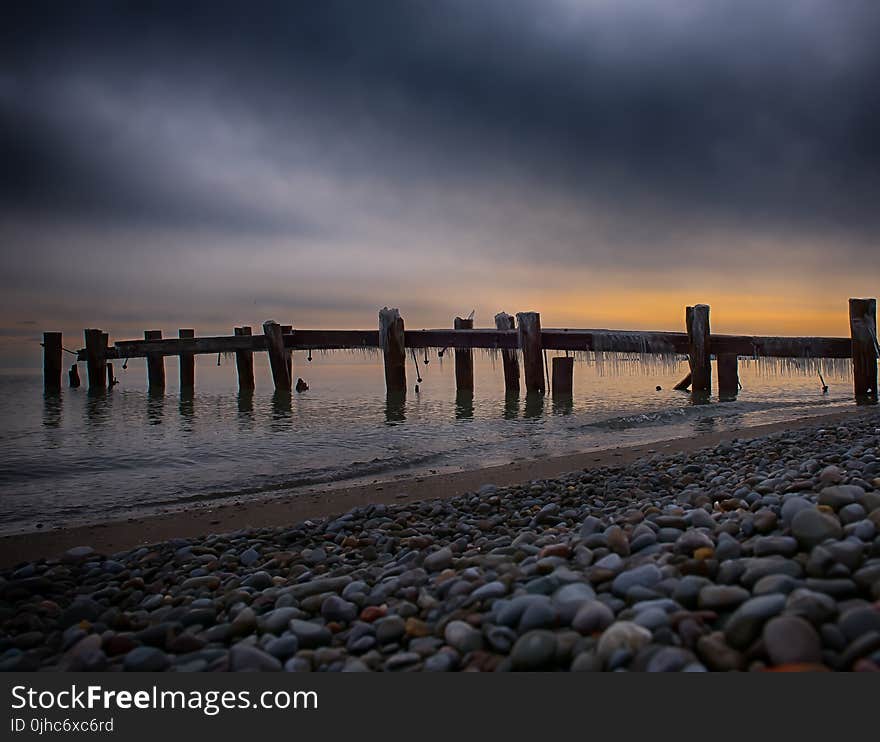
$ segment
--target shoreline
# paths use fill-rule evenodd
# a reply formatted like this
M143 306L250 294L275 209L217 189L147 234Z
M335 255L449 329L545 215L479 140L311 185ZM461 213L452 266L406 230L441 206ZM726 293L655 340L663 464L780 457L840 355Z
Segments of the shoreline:
M395 480L330 489L311 488L288 496L280 495L232 505L186 509L128 520L109 521L50 530L0 536L0 568L42 558L56 558L72 547L87 545L105 554L177 538L190 538L245 529L291 525L315 518L335 516L366 504L397 504L452 497L477 490L484 485L510 486L538 479L549 479L574 471L629 464L646 455L688 453L734 439L747 440L775 433L811 427L817 428L868 415L873 408L854 408L847 411L651 443L603 449L458 472L414 476Z

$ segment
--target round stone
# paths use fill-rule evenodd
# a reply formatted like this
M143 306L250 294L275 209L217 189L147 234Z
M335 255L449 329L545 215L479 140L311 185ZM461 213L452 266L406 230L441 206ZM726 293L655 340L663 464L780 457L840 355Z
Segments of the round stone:
M456 649L463 654L480 649L483 647L483 638L481 632L462 620L455 620L448 623L444 630L444 636L446 643Z
M802 547L809 549L829 539L838 539L842 537L844 531L836 518L821 511L816 508L808 508L800 511L793 518L791 524L792 533Z
M640 649L651 641L651 632L645 628L631 621L617 621L606 629L602 634L597 645L597 654L602 662L606 663L615 652L622 649L633 655Z
M536 629L526 633L519 638L515 644L511 653L511 658L514 669L521 670L536 670L544 668L552 664L555 656L557 644L556 637L552 632L541 629Z
M770 618L778 614L784 609L786 602L786 596L779 594L770 594L749 599L738 608L730 617L724 628L725 638L730 645L738 649L745 649L757 638L765 622Z
M765 625L763 631L763 640L768 657L774 665L780 665L798 663L820 663L822 659L822 651L821 642L818 634L809 622L797 616L785 615L770 619Z

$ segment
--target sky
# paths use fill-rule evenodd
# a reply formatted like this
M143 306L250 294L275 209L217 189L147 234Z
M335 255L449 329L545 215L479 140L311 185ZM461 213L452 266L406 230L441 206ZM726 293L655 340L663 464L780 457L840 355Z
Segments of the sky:
M382 305L399 306L408 327L451 327L453 318L476 310L476 326L492 326L495 312L541 311L543 326L683 331L685 304L710 303L713 331L762 334L848 335L846 298L879 294L880 98L880 5L874 0L404 0L234 3L214 2L31 2L5 5L0 48L0 367L37 364L41 331L63 329L66 347L82 346L82 327L101 327L117 339L140 337L144 329L194 327L198 334L230 334L232 326L273 319L299 327L371 328Z

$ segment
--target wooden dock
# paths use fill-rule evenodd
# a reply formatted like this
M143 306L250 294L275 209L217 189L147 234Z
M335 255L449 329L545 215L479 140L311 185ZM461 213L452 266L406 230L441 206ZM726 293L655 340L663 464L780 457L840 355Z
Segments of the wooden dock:
M464 392L473 391L473 349L501 350L507 392L520 392L520 355L526 394L540 394L555 386L563 394L572 392L573 361L553 363L552 385L544 351L679 355L688 357L690 372L677 388L690 388L695 395L711 393L711 358L717 359L719 395L735 396L738 386L738 358L853 359L855 401L871 403L877 401L877 358L880 351L877 340L875 299L850 299L849 306L851 337L785 337L711 334L708 305L700 304L685 309L685 332L640 332L623 330L542 328L538 312L521 312L514 318L502 312L495 317L495 328L474 328L471 319L454 318L452 329L406 329L398 309L382 308L377 330L320 330L298 329L272 321L263 323L263 334L253 334L251 326L235 327L233 335L198 337L193 329L180 329L176 338L164 338L160 330L146 330L143 339L109 341L108 334L94 328L84 330L85 347L76 351L76 360L86 363L90 390L104 389L113 382L112 361L146 357L150 389L165 388L165 357L179 357L181 385L191 390L195 383L194 356L200 354L235 354L240 388L254 389L253 353L268 353L275 390L290 391L293 377L292 350L373 350L383 354L388 393L406 393L406 352L430 348L455 350L457 389ZM62 387L62 333L48 332L44 334L44 388L51 392Z

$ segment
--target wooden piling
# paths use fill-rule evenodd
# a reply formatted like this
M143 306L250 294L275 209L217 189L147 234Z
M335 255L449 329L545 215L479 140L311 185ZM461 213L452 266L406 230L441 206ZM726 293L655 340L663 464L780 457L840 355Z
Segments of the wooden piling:
M404 323L397 308L384 307L379 313L379 328L380 344L383 350L386 386L387 393L406 392L405 352L405 336Z
M71 365L68 373L69 379L69 386L72 388L79 388L81 384L78 369L77 362Z
M164 356L160 353L147 353L147 357L148 386L151 391L162 391L165 387L165 371ZM144 332L144 340L158 340L162 339L162 330L149 330Z
M282 326L273 320L263 322L263 327L275 390L287 392L292 390L291 368L289 364L289 356L284 347L284 342Z
M738 368L738 355L730 353L721 353L716 356L718 380L718 389L719 397L735 397L738 393L739 389Z
M520 390L519 375L519 363L517 353L515 349L503 349L501 352L502 357L506 394L518 394ZM515 319L503 311L495 315L496 330L511 330L515 329Z
M522 312L516 314L519 337L519 343L523 356L525 384L527 394L543 393L546 389L542 350L540 314L536 312Z
M866 299L850 298L849 303L849 313L852 349L852 358L854 378L854 390L857 400L869 400L876 401L878 397L878 368L877 359L880 348L878 344L876 316L876 299Z
M573 392L573 375L574 357L563 357L559 356L552 359L552 366L551 385L552 395L558 397L571 396Z
M181 353L179 357L179 382L181 391L192 392L194 389L194 381L195 369L194 354L190 353ZM195 333L194 329L179 329L178 334L179 338L184 339L195 338Z
M108 361L105 365L107 381L107 385L108 389L112 389L115 384L117 383L114 372L113 364Z
M89 390L98 390L106 388L105 363L105 357L106 345L102 331L98 329L85 329L84 333L89 386Z
M285 348L284 353L284 361L287 368L287 372L292 382L293 376L293 359L292 350ZM293 331L293 325L281 325L282 336L290 335Z
M44 391L52 393L59 392L61 388L62 374L62 332L43 332Z
M239 388L240 391L251 391L255 389L255 383L253 359L253 351L236 351L236 360ZM234 336L252 336L252 329L250 326L234 327Z
M473 368L473 349L469 348L456 348L454 360L455 369L456 387L457 391L473 391L474 387ZM457 316L454 320L454 330L466 330L473 329L474 322L473 319L465 319Z
M692 379L692 391L696 393L711 393L711 385L709 305L699 304L692 307L686 307L686 321L689 349L689 360Z

